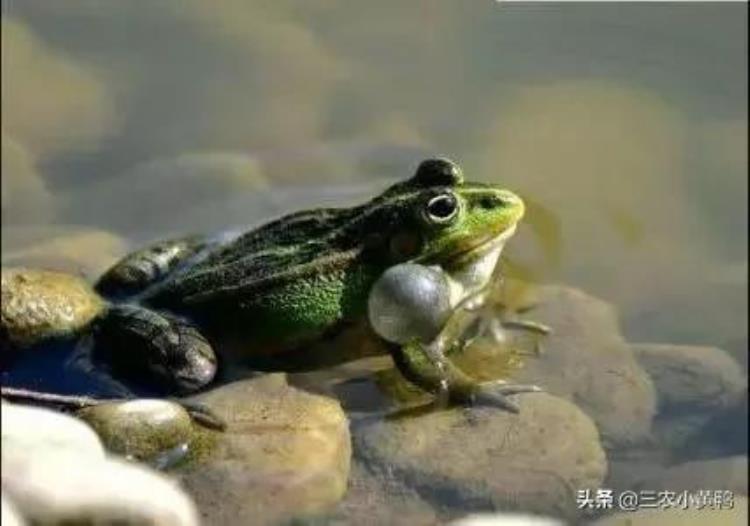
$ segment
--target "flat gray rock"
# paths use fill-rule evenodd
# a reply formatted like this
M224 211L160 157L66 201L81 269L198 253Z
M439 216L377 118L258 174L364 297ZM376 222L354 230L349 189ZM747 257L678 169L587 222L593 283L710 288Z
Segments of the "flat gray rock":
M568 401L543 393L520 397L521 414L515 415L492 408L454 409L408 414L362 424L355 429L355 452L364 463L386 482L393 478L415 491L445 517L483 510L522 511L553 516L576 517L575 492L577 488L598 487L606 474L606 461L597 430L590 418Z
M576 289L563 286L544 286L536 289L535 308L523 315L549 326L554 332L543 340L543 354L537 358L529 357L524 362L523 368L512 377L512 381L537 384L550 393L572 401L594 420L601 434L606 449L624 447L647 440L656 408L656 396L651 380L641 367L621 334L616 311L610 304Z

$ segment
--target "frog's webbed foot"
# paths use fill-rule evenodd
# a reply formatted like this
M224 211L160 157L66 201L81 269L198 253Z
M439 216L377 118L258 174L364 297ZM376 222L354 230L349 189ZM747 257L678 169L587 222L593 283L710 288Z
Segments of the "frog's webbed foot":
M498 318L494 316L485 315L480 317L480 327L477 334L488 336L492 341L499 344L506 343L508 340L507 331L523 331L531 334L534 340L533 347L533 355L540 356L543 354L543 340L553 332L550 326L531 320L512 318Z
M480 405L486 405L498 407L507 411L514 413L519 413L520 409L517 403L509 397L513 395L543 391L540 387L532 384L513 384L502 381L494 381L480 383L473 396L473 403Z
M227 428L226 422L207 406L197 402L189 401L173 398L169 399L182 406L188 413L191 416L192 420L204 427L218 431L223 431Z
M534 321L517 317L517 314L526 312L533 309L536 305L526 306L521 309L511 310L503 306L498 314L497 308L486 302L489 289L485 288L465 299L457 308L475 318L473 323L460 337L461 347L466 347L480 337L486 337L498 344L504 344L508 342L508 331L523 331L531 334L534 339L533 353L536 357L543 353L542 340L553 332L550 326Z

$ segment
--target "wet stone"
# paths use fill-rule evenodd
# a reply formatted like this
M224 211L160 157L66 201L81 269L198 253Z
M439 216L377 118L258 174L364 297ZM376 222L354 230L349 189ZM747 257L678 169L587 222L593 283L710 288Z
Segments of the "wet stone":
M654 423L654 434L661 444L674 458L681 458L687 450L694 456L698 450L706 450L705 456L719 456L733 453L732 449L742 448L741 444L734 445L728 442L728 438L740 435L739 430L746 429L747 415L747 375L736 361L724 350L710 347L658 344L635 344L633 348L637 358L652 379L658 394L658 411Z
M54 337L73 335L84 327L104 309L104 302L93 290L89 284L76 276L58 272L18 267L2 268L2 336L5 341L3 346L26 347Z
M652 421L656 410L656 395L651 379L641 367L621 333L616 311L610 304L574 288L552 285L535 288L534 308L524 313L524 317L549 326L553 332L542 340L543 350L541 356L524 358L522 367L510 376L513 382L537 384L548 392L573 402L594 420L601 434L603 444L607 450L625 447L649 441Z
M153 399L140 399L131 401L105 403L78 411L77 415L88 423L97 433L108 450L121 455L128 456L141 460L151 460L161 454L182 444L190 445L194 434L190 416L182 406L170 401Z
M748 491L747 471L748 467L748 457L743 455L729 457L681 463L662 470L652 476L640 481L635 485L636 489L649 490L668 490L678 492L684 491L717 490L725 490L730 491L737 495L747 495Z
M350 467L351 445L347 418L337 401L290 387L282 374L273 374L254 379L237 381L192 398L210 409L228 425L223 433L210 432L214 440L205 457L181 470L180 477L184 485L196 501L206 524L244 524L247 517L253 517L254 524L269 524L288 517L321 513L333 507L344 496Z
M576 518L575 489L600 486L606 474L606 460L596 428L588 417L570 402L544 393L519 396L521 414L515 415L493 408L451 409L442 411L428 410L421 414L413 410L381 420L363 423L354 429L355 453L382 480L397 478L431 504L444 520L479 511L520 511L558 517Z

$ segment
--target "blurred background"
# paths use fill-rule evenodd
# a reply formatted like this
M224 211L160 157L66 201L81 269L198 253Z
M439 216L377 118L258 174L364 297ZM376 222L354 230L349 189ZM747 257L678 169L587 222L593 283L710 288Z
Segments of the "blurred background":
M747 364L747 7L745 3L506 3L490 1L245 1L161 0L156 2L4 0L2 24L2 213L3 263L41 262L52 247L85 272L102 252L118 256L138 243L176 233L251 225L298 207L354 203L411 174L421 158L439 153L459 161L470 179L500 183L519 193L531 204L528 219L509 247L509 255L536 280L574 284L617 305L628 339L723 346Z

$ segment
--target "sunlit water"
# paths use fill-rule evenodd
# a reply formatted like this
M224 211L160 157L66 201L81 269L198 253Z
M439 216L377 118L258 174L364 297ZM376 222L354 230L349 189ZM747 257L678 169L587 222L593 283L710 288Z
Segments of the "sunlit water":
M743 368L747 363L747 12L744 4L507 4L500 2L278 2L262 6L244 2L153 2L146 11L138 2L30 1L3 3L3 202L3 256L6 263L43 261L34 248L47 240L93 229L118 235L125 243L105 239L96 251L112 252L175 233L241 228L298 208L359 203L395 180L409 176L420 159L432 154L449 155L463 166L468 178L506 185L529 201L529 215L507 250L525 278L574 285L617 306L627 340L710 345L727 349ZM61 267L93 273L86 250L62 258Z

